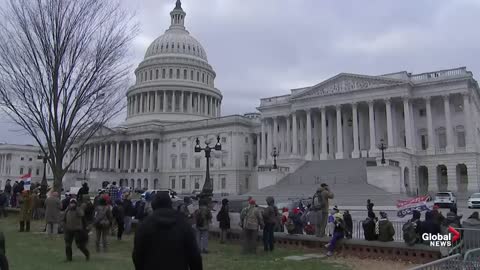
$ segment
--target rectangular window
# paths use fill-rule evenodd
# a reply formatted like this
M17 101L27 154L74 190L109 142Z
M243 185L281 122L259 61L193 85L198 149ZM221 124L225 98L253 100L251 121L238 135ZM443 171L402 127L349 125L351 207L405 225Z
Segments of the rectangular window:
M23 175L24 173L24 168L20 168L20 175Z
M201 73L197 72L197 81L200 81L200 74Z
M194 188L195 190L199 190L200 188L200 181L199 177L195 177L194 182Z
M176 187L176 183L175 179L176 181L175 177L172 177L170 181L171 181L171 189L175 189Z
M21 157L21 161L24 161L24 157Z
M36 172L37 177L40 173L40 171L37 167Z
M153 78L153 70L150 70L150 80L154 79Z
M32 172L32 168L29 168L28 171L29 174L33 173Z
M165 79L166 75L166 70L164 69L162 69L162 78Z
M227 138L226 137L222 137L221 141L223 142L221 143L226 143L227 142Z
M183 157L181 160L181 167L182 169L186 169L187 158Z
M245 137L245 143L247 143L248 145L249 139L248 137L247 137Z
M173 77L173 69L169 69L169 78L172 79Z
M32 161L32 158L30 156L29 161Z
M190 79L193 80L194 80L194 71L192 70L190 75Z
M200 168L201 161L200 158L195 158L195 168Z
M186 141L183 141L182 143L182 147L186 147L187 144Z
M157 68L156 73L156 79L159 79L159 71Z
M446 147L446 134L444 133L440 133L439 136L439 148L441 149L445 149Z
M186 180L187 179L183 178L181 180L182 189L186 189Z
M172 148L175 148L176 147L176 143L174 142L172 142Z
M426 135L421 135L421 144L422 150L426 150L428 148L428 144L427 137Z
M221 189L224 190L226 189L226 179L227 178L223 177L221 179Z
M460 131L458 132L457 133L457 139L458 147L464 147L466 146L465 137L465 133L464 131Z
M206 83L209 84L209 76L207 74L207 79Z
M206 82L205 81L205 75L206 74L202 73L202 83Z
M188 79L187 78L187 70L184 70L184 80Z
M421 117L425 117L426 115L426 110L424 109L420 109L419 112L419 116Z
M172 157L172 161L171 159L172 164L171 165L172 169L175 169L176 167L176 157Z
M180 79L180 69L177 69L177 71L176 78L179 79Z
M244 163L245 167L247 167L248 169L249 165L249 155L245 155L244 158Z

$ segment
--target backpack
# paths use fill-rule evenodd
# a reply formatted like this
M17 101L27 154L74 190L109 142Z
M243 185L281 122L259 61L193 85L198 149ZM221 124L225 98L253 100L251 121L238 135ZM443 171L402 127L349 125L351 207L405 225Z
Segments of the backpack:
M412 246L416 243L417 239L417 235L416 231L417 225L415 222L409 221L402 226L403 238L406 244L410 246Z
M286 222L285 225L286 228L288 232L293 231L295 229L295 225L292 218L289 217Z
M106 228L110 226L110 221L108 218L107 214L108 208L106 207L102 207L97 211L95 215L95 219L94 223L97 227Z
M195 216L196 227L199 228L203 227L205 222L204 220L204 216L201 210L199 210L201 209L197 210L197 212Z
M324 208L324 203L323 199L321 195L321 192L316 192L313 197L312 200L312 206L313 210L317 210L316 211L320 210Z

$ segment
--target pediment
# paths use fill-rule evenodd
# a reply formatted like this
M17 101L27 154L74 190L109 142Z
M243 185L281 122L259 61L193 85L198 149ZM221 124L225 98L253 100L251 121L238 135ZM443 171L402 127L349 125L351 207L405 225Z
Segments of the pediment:
M403 84L408 82L402 80L386 78L377 76L371 76L341 73L327 80L309 88L296 95L292 97L293 99L309 97L332 95L346 93L366 89L387 86Z

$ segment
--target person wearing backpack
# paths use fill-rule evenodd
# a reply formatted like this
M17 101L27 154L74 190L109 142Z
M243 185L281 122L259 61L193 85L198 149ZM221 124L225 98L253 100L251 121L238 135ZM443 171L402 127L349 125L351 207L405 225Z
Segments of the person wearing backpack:
M208 252L208 244L209 230L209 226L212 220L212 215L210 210L208 207L208 203L206 199L201 199L199 203L199 209L195 213L195 218L196 224L195 224L197 232L197 238L198 244L202 253L207 254Z
M334 194L330 191L328 186L326 183L322 183L320 187L314 195L312 199L312 210L314 211L315 219L315 226L316 224L315 235L318 237L325 237L325 229L327 224L329 204L329 199L334 199Z
M420 242L421 238L420 236L421 228L421 223L420 219L421 215L419 211L415 210L412 213L412 219L411 219L402 226L403 238L404 242L409 246L412 246Z
M85 255L87 262L90 258L90 254L87 248L88 236L85 232L83 224L84 210L83 208L79 206L76 199L72 198L65 212L64 219L64 236L66 257L68 262L72 261L72 246L74 239L78 249Z
M217 215L216 218L219 223L219 228L221 229L220 240L220 244L224 244L227 237L228 230L230 229L230 224L229 207L229 203L228 199L223 199L222 201L222 205L221 209Z
M106 201L103 198L99 200L99 204L95 211L94 226L96 230L96 248L97 252L100 252L100 242L102 242L103 250L105 253L107 250L107 244L108 246L107 238L113 219L111 210Z
M384 242L389 242L394 241L393 236L395 235L395 231L392 223L388 220L387 213L385 212L380 212L381 217L377 223L376 231L378 235L378 240Z
M258 228L264 228L264 224L263 219L260 212L256 206L256 202L254 199L250 199L247 207L243 209L240 215L241 225L243 232L243 254L256 254L257 241L258 237Z
M263 219L265 225L263 231L263 242L265 251L274 251L274 231L276 224L278 224L279 217L279 213L278 209L275 205L274 198L270 196L266 198L267 208L263 212Z

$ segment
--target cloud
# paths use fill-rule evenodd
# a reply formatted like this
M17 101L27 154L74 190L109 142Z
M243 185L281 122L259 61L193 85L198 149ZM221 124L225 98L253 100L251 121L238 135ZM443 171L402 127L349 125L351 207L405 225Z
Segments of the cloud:
M476 76L480 76L480 63L473 57L480 54L480 36L477 29L480 10L480 0L457 0L453 1L433 0L406 1L384 0L359 1L355 0L335 1L298 0L183 0L183 9L187 12L186 25L191 34L201 42L206 50L210 63L217 73L216 86L224 93L223 114L238 114L254 111L259 104L259 98L288 94L290 89L313 85L341 72L349 72L371 75L382 74L404 70L417 73L462 66L467 66ZM132 47L132 64L136 67L142 59L150 43L170 26L169 12L173 9L176 0L139 0L135 1L122 1L126 8L135 11L141 30ZM0 136L13 140L16 136L10 132L3 131Z

